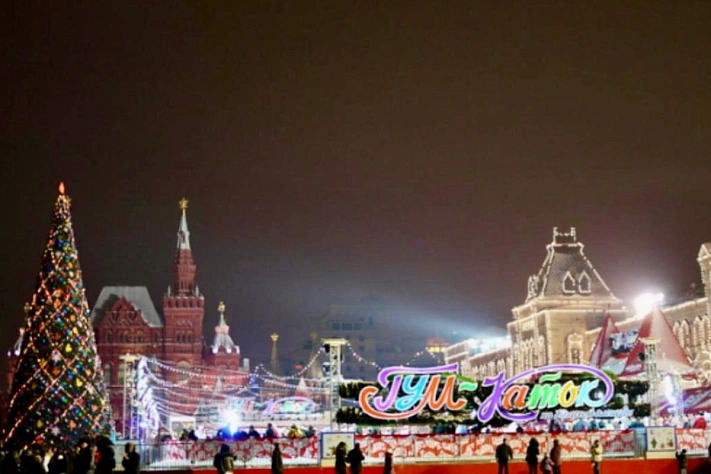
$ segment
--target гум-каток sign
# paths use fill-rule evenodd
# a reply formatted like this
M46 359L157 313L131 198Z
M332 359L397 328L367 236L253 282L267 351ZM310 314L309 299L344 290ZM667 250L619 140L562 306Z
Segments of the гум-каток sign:
M522 422L536 419L542 410L580 408L596 409L605 406L614 396L614 386L612 380L602 371L593 367L575 364L558 364L532 369L516 375L509 379L505 379L505 371L500 372L497 376L484 378L481 387L492 387L491 394L472 412L472 417L483 423L490 421L496 413L509 421ZM457 363L429 368L391 367L383 369L378 376L379 387L373 385L364 387L359 393L359 404L364 413L372 418L389 421L406 419L416 415L427 408L434 411L445 409L452 412L464 409L467 403L465 398L454 399L455 383L459 391L475 391L479 384L457 375L459 367ZM586 373L594 377L579 384L571 380L561 383L563 372ZM538 380L531 386L524 383L535 375ZM387 397L378 395L382 388L388 389Z

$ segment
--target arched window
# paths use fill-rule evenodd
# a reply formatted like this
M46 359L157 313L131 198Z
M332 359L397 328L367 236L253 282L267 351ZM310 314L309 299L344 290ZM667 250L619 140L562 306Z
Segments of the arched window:
M126 369L126 362L122 362L119 364L118 375L118 384L120 385L124 385L125 381Z
M105 338L107 343L113 343L113 336L112 331L108 331L106 332L106 336Z
M576 293L577 284L575 280L570 273L571 272L566 272L562 282L562 290L564 294L572 294Z
M579 293L584 294L591 294L591 281L589 276L584 270L578 280L578 289Z
M111 364L106 364L103 366L104 384L107 386L112 385L112 368Z

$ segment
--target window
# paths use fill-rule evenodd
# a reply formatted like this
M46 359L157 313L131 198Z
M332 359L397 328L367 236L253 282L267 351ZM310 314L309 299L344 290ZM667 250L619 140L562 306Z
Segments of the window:
M333 322L332 325L332 329L335 330L340 330L341 328L341 327L340 323L336 322Z
M125 381L126 369L126 363L122 361L119 365L118 376L118 384L120 385L124 385Z
M103 372L104 378L103 378L105 386L106 385L112 385L112 368L111 364L105 364L103 368L104 374Z
M361 330L362 328L361 323L355 323L354 325L354 329L357 330Z
M342 329L345 330L352 330L353 327L351 323L343 323L342 325Z

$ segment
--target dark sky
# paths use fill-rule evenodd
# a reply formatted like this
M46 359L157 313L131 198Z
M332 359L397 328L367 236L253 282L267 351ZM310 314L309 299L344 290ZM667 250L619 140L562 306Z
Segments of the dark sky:
M22 306L32 293L59 180L67 182L82 266L91 304L103 285L147 285L157 305L169 282L180 196L190 198L189 219L200 287L207 297L206 334L212 338L218 300L225 300L233 336L245 355L258 362L268 358L269 332L281 331L285 354L308 332L303 320L323 314L330 301L375 294L410 309L413 322L443 333L502 325L525 296L527 277L539 269L553 226L575 226L593 264L618 296L629 299L647 288L677 295L700 277L695 258L700 244L711 239L711 2L350 2L175 2L5 2L0 15L0 193L4 212L0 244L0 328L8 347L23 321Z

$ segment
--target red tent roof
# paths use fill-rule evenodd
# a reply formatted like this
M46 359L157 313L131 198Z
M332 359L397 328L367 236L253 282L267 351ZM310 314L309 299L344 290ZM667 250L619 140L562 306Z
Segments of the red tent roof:
M611 338L613 334L620 333L610 314L608 313L606 317L593 349L590 356L590 365L599 368L603 366L612 355L612 350L613 350Z
M624 368L619 376L629 377L641 374L645 371L640 356L645 350L641 339L650 338L658 339L657 352L657 370L661 373L676 371L683 373L690 371L693 367L690 360L675 335L668 321L659 307L655 307L644 319L640 328L635 346L629 354Z

